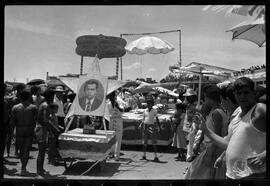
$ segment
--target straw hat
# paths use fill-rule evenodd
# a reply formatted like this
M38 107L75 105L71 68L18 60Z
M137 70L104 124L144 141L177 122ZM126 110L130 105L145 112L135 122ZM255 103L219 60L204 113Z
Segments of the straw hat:
M189 87L183 95L184 96L188 96L197 95L196 92L192 89L190 88Z

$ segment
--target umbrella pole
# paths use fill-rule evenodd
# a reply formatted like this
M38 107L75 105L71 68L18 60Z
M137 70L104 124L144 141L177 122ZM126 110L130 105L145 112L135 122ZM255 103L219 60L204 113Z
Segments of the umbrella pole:
M81 62L80 71L80 75L84 74L83 73L83 56L81 56Z
M142 56L140 56L140 75L142 79Z
M199 84L198 89L199 87L198 96L198 102L197 106L199 107L200 105L201 95L201 91L202 77L202 73L200 73L199 76Z

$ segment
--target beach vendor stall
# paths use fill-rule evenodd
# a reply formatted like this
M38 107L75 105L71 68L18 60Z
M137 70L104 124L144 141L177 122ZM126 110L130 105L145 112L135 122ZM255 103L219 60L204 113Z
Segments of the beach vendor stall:
M105 165L106 159L112 150L115 143L115 132L113 131L107 130L104 117L105 116L106 96L111 90L108 90L108 77L101 75L99 67L99 59L109 57L120 57L124 54L121 49L123 42L121 38L99 35L97 36L80 36L76 42L77 44L76 53L82 56L94 57L93 56L95 52L95 57L89 73L85 75L81 75L79 78L77 87L76 96L70 108L66 118L76 115L86 119L83 124L83 128L77 128L69 130L72 120L67 125L64 133L59 136L59 153L64 158L65 168L70 168L75 161L85 160L94 162L89 169L82 173L81 175L85 174L91 170L95 165L101 165L101 167ZM96 130L97 122L100 120L96 120L97 117L100 117L104 130ZM110 48L114 48L116 44L120 52L110 50ZM67 164L68 160L71 161L69 167ZM121 40L120 46L117 43Z
M123 133L122 144L129 145L141 145L142 143L142 134L141 130L139 126L143 118L143 109L136 109L138 110L133 110L129 112L123 113L122 118L123 116ZM157 145L161 145L165 146L169 145L172 141L173 135L173 128L171 119L173 115L173 111L168 109L167 113L158 113L157 117L158 116L161 129L158 134L157 137ZM152 145L151 144L151 141L150 138L148 144Z
M123 116L123 133L122 144L129 145L141 145L142 143L142 134L141 130L139 126L143 118L143 109L136 109L129 112L127 112L123 113L122 118ZM160 125L160 130L157 136L157 145L164 145L164 146L168 145L172 142L173 134L174 134L172 122L172 118L174 113L174 109L170 109L165 105L164 105L160 103L153 106L157 108L159 121ZM159 94L163 92L165 93L164 91L160 91L159 87L156 87L152 85L150 85L144 82L140 85L134 90L134 93L142 93L154 91L158 93ZM163 88L162 90L168 90ZM151 144L150 142L149 140L149 144Z

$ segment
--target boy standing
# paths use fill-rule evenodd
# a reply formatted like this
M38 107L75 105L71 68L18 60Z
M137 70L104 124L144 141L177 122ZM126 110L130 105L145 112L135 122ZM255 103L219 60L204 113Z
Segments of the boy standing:
M157 137L158 129L160 132L160 128L159 121L157 115L157 110L153 108L154 102L152 95L148 95L146 99L147 104L147 108L144 111L143 120L140 126L139 126L140 128L142 124L143 125L142 130L143 128L143 134L142 132L143 140L143 150L144 152L142 158L144 160L146 160L146 151L147 147L148 137L151 136L153 147L154 145L154 153L155 155L154 162L159 162L159 160L157 156L157 149L156 145L157 141ZM156 118L156 123L155 121Z
M48 163L54 165L56 165L56 160L58 156L59 158L59 153L57 147L57 141L58 137L61 132L61 130L63 131L64 129L59 125L58 124L58 118L56 115L56 114L58 111L58 106L56 103L52 103L48 105L49 117L49 123L48 130L49 128L48 141Z

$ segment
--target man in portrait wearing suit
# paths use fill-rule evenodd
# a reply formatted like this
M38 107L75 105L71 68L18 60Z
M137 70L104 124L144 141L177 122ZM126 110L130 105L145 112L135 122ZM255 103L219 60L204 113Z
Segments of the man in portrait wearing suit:
M96 110L100 105L101 105L102 101L98 96L97 98L97 91L99 84L97 80L92 79L92 80L87 81L84 86L84 91L85 95L80 98L79 99L79 103L82 109L87 112Z

